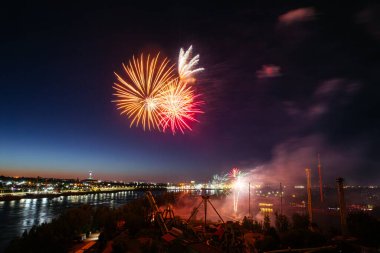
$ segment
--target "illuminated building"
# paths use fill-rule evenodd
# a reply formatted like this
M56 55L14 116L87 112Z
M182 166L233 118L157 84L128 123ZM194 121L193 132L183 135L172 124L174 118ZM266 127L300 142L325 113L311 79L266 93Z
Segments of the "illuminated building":
M273 204L271 203L260 203L258 204L259 206L260 212L265 213L263 214L268 214L273 212Z

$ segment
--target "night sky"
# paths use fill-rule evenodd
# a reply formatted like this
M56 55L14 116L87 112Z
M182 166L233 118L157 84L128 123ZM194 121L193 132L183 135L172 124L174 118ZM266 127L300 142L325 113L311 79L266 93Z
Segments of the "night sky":
M0 44L0 173L5 175L85 178L90 169L98 179L169 181L198 180L207 181L213 174L226 172L233 167L257 172L274 180L286 182L304 180L304 167L316 168L317 155L320 151L326 184L332 184L335 177L342 176L351 184L380 184L380 157L379 153L380 101L378 97L380 89L380 6L362 0L354 5L323 1L259 1L250 5L216 4L171 4L156 6L146 3L139 5L105 3L101 4L20 4L16 6L2 6L0 16L1 37ZM116 81L113 71L122 72L121 64L135 55L158 52L175 62L180 48L191 46L200 54L200 65L207 69L198 76L197 88L205 102L200 122L192 125L194 131L183 134L145 132L140 128L129 128L129 118L120 115L114 103L112 84Z

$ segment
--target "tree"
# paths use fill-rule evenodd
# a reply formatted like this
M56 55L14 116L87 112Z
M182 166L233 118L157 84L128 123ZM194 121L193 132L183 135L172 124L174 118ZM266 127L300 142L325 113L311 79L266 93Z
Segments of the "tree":
M294 213L292 216L293 229L307 230L308 229L309 223L308 215L301 215L297 213Z
M268 214L267 213L264 217L264 219L263 228L265 232L269 231L270 227L270 218Z
M25 229L22 235L22 237L23 239L27 238L28 234L27 229Z
M254 244L257 249L259 249L259 252L263 252L273 250L278 248L279 246L279 241L275 238L269 235L266 235L262 240L258 240L254 242L256 243Z
M380 225L380 221L375 218L367 213L363 212L357 212L349 214L347 221L349 231L353 236L357 237L360 241L369 246L379 246L380 244L379 237L380 239L380 233L379 229Z
M262 223L257 222L259 221L254 220L253 224L252 231L257 233L261 233L263 232L263 228Z
M242 227L248 230L252 230L253 226L253 220L249 219L245 216L244 217L242 223Z
M276 211L275 216L275 225L278 231L278 232L283 233L288 231L289 229L289 221L287 217L287 216L280 214L279 215Z

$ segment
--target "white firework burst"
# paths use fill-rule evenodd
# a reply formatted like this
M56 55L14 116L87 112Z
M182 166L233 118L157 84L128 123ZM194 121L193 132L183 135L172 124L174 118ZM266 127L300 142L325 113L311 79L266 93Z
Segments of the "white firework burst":
M194 68L198 65L199 61L199 54L191 58L192 50L192 45L185 51L182 47L180 50L178 62L178 73L181 80L187 83L190 83L195 82L195 78L192 76L196 73L204 70L204 68Z

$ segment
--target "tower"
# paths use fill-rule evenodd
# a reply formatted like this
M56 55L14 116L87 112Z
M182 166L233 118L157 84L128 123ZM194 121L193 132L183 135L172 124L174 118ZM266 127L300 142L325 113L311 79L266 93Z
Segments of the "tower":
M344 180L343 178L338 178L336 179L337 185L338 199L339 203L339 207L341 226L341 231L343 236L345 236L348 234L347 223L347 216L346 205L345 201L343 184Z
M248 198L249 203L248 205L249 209L248 213L248 217L252 217L251 214L251 184L249 181L248 190L248 195L249 193Z
M311 185L311 170L308 168L305 169L307 180L307 193L308 199L307 203L309 219L309 222L311 225L312 221L312 202Z
M280 183L280 213L282 216L283 202L283 189L281 181Z
M87 179L93 179L93 176L92 171L89 171L89 178Z
M322 204L324 202L323 189L322 173L321 170L320 155L318 152L318 168L319 180L320 200Z

